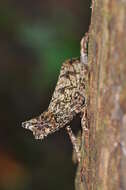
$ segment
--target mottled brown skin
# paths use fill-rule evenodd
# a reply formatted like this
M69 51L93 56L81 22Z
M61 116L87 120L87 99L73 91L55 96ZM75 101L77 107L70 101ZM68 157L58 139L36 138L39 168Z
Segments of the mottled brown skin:
M87 65L83 63L78 59L70 59L66 61L62 65L61 69L57 84L47 111L43 112L40 116L25 122L22 125L23 127L32 131L36 139L42 139L49 134L50 134L63 127L70 123L75 115L81 112L85 105L86 104L85 99L85 86L87 81L86 80L88 72Z

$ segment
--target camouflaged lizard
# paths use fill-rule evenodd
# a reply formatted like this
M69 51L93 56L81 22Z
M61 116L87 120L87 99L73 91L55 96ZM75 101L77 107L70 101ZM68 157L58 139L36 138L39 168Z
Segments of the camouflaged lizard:
M22 126L26 129L28 129L32 131L36 139L43 139L48 135L60 129L61 128L66 127L66 129L69 135L72 142L74 148L77 154L78 161L80 161L79 147L78 147L76 143L76 139L72 132L71 127L70 129L69 124L78 113L84 113L84 110L86 106L86 92L85 85L86 87L88 77L87 52L88 34L86 33L85 37L82 38L81 43L81 54L80 59L76 58L73 58L65 61L62 66L61 69L57 84L54 91L53 95L47 110L45 111L39 116L22 123Z

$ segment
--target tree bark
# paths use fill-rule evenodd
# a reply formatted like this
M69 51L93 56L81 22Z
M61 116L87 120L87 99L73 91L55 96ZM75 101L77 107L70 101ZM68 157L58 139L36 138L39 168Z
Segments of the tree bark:
M89 35L88 58L90 75L89 80L89 86L87 87L88 99L87 117L89 131L83 131L82 137L81 154L81 161L78 167L75 182L75 189L78 190L122 190L126 189L126 16L126 0L96 0L92 14Z

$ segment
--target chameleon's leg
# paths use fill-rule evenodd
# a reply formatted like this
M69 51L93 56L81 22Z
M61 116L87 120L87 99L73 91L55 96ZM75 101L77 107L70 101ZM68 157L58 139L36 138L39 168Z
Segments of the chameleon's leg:
M75 151L77 158L78 162L80 162L81 155L80 152L80 147L78 143L77 144L77 139L73 133L69 125L68 127L67 125L66 129L72 143L74 151Z
M82 117L81 122L82 130L84 131L88 131L87 122L87 106L83 107L83 108L81 112Z

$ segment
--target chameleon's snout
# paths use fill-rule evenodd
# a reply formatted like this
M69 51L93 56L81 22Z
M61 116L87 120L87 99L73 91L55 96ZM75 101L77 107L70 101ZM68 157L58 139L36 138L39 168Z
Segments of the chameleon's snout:
M35 119L33 119L28 121L22 122L22 127L24 128L32 131L34 136L35 136L35 139L42 139L48 135L48 133L50 133L49 127L48 129L46 125L44 126L43 124L39 123L36 122Z
M30 131L32 126L30 122L26 121L27 122L22 122L22 127L26 129L30 129Z

